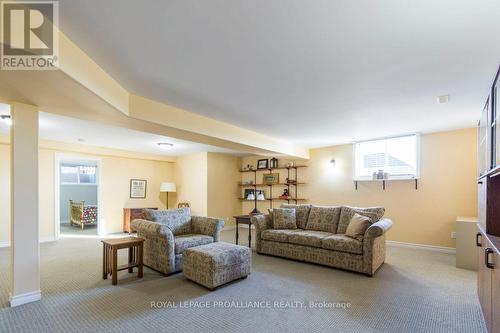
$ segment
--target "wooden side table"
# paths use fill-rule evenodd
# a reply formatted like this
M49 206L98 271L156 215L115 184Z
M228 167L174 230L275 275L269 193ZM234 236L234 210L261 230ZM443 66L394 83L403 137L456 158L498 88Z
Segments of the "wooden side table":
M249 215L238 215L236 216L232 216L235 218L236 224L236 244L238 244L239 236L239 224L245 224L249 226L248 243L248 247L251 248L251 219Z
M123 270L128 269L128 273L133 273L133 268L138 266L138 278L143 278L143 247L144 239L136 237L126 237L128 238L123 238L102 240L103 246L103 279L107 279L108 275L112 275L112 285L117 285L117 272ZM117 253L119 249L125 249L126 247L129 251L128 256L128 264L119 266L117 264Z

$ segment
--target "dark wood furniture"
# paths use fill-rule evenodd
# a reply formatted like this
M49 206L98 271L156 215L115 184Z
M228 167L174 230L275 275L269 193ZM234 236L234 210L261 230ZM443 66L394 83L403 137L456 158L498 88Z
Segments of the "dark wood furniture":
M248 225L249 230L248 233L248 247L251 248L251 220L249 215L236 215L238 216L234 216L236 223L236 243L238 246L239 236L239 224L244 224Z
M142 219L144 218L143 211L145 209L151 209L155 210L159 209L155 207L153 208L124 208L123 219L123 232L127 232L129 234L136 231L131 227L131 222L136 219Z
M103 279L107 279L108 275L112 275L112 285L117 285L117 275L118 271L127 269L129 273L133 273L133 268L138 266L138 278L143 278L143 248L144 238L128 237L126 238L112 239L102 240L103 246ZM128 257L128 263L125 265L118 266L117 253L119 249L125 249L125 248L129 250Z
M500 333L500 152L500 133L496 133L500 122L500 68L497 73L478 125L478 201L478 230L476 242L479 257L478 278L478 296L488 332Z

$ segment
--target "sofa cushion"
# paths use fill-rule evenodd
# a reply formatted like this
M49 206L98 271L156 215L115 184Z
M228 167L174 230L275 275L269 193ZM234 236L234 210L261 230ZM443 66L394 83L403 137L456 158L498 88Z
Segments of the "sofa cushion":
M185 234L183 235L179 235L174 238L175 250L175 254L182 254L183 250L193 247L208 244L213 243L214 239L210 236L197 234Z
M272 213L273 219L273 229L296 229L297 227L296 222L295 209L291 208L275 208L269 211L271 215Z
M345 234L345 233L353 215L357 213L357 214L371 218L371 223L375 223L382 218L385 212L385 208L381 207L377 207L361 208L356 207L342 206L341 214L340 215L340 219L337 230L337 234Z
M356 254L363 254L363 242L359 240L349 237L343 234L336 234L325 238L322 241L322 247L325 249Z
M288 239L289 243L322 248L322 240L327 237L333 235L333 233L326 232L322 231L304 230L297 230L293 233L289 234Z
M325 232L336 233L340 215L341 211L341 206L312 206L309 215L306 227L306 230L324 231Z
M158 210L146 210L152 221L162 224L166 225L171 230L174 235L188 234L192 232L191 221L191 213L190 208L178 208L180 209Z
M371 219L368 217L355 213L351 219L349 224L348 225L345 235L352 238L359 240L362 240L366 231L371 224Z
M291 208L295 209L297 227L301 229L306 229L306 227L310 211L312 205L306 204L299 205L289 204L283 204L282 203L281 208Z
M265 240L285 243L288 242L289 236L298 230L296 229L282 229L278 230L272 229L268 229L263 231L262 230L260 237Z

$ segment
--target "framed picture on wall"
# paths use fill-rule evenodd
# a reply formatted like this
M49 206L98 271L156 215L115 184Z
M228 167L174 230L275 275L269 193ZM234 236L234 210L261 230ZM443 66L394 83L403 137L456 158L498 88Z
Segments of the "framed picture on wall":
M147 180L135 179L131 179L130 182L130 198L145 199L146 197Z

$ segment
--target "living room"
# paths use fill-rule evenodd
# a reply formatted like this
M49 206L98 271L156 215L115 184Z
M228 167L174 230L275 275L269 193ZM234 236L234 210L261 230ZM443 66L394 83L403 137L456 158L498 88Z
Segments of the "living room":
M496 135L500 95L500 20L500 4L493 0L404 2L290 1L140 2L112 0L64 1L2 1L0 89L0 332L178 331L185 332L334 332L500 332L500 190L500 135Z

